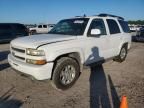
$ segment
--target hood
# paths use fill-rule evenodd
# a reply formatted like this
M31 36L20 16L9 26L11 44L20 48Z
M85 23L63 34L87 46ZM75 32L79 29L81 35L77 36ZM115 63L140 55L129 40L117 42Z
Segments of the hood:
M35 35L23 37L17 38L11 41L11 45L13 46L17 46L25 48L35 48L35 49L41 45L46 44L53 44L51 43L66 41L76 39L76 36L65 35L61 35L47 34L42 34L40 35Z

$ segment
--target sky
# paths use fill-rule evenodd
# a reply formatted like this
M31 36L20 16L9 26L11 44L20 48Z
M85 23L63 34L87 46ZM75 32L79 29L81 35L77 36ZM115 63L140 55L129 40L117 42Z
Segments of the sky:
M97 15L101 13L107 13L121 16L125 18L127 20L144 20L144 0L0 0L0 22L17 22L26 24L51 23L57 23L59 20L69 18L76 16L81 16L85 14L88 16L95 15Z

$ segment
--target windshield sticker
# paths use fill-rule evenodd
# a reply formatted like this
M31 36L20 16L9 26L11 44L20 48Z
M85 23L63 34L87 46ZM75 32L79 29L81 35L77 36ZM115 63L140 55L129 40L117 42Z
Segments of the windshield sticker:
M76 23L81 24L85 22L82 20L75 20L74 23Z

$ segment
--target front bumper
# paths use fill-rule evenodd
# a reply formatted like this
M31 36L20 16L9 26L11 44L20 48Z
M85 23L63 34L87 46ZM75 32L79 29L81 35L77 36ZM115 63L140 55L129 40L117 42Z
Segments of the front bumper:
M53 65L53 62L45 64L46 65L36 65L30 64L16 60L10 53L8 56L8 61L9 63L12 67L13 68L16 70L17 70L25 74L27 74L33 76L35 79L40 80L50 79L51 77Z

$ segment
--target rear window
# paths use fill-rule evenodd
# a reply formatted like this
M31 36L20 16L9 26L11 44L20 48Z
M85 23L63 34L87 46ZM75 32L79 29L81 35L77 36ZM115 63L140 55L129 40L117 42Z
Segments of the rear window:
M128 23L127 22L122 20L118 20L122 28L125 33L129 33L130 31L129 26L128 28Z
M17 37L22 36L27 36L28 34L28 29L22 24L14 24L12 25L14 28L13 34L14 32Z
M120 30L118 25L116 21L112 19L107 19L107 21L109 28L110 34L115 34L120 33Z
M19 31L25 31L26 29L26 27L24 25L18 24L14 26L16 27L15 28Z

